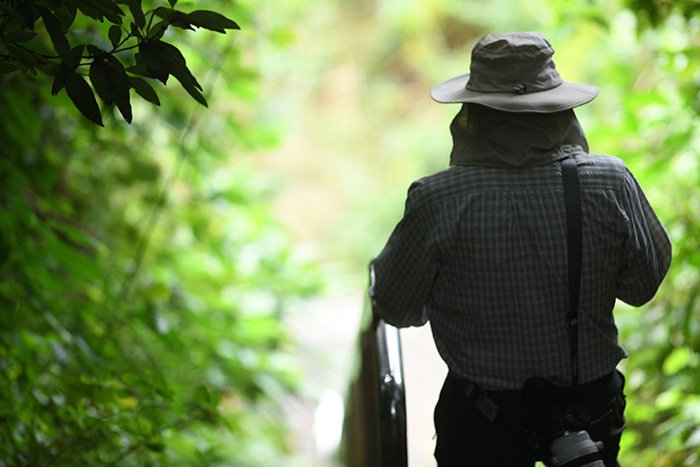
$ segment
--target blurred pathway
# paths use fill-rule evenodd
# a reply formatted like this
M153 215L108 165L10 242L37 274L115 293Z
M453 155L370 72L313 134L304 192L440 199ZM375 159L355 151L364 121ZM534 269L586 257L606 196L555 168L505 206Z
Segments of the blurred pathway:
M286 322L290 333L297 339L306 378L303 383L301 398L290 402L287 415L295 432L294 444L298 452L298 466L325 467L335 466L329 461L342 425L342 415L339 405L349 384L355 357L355 341L358 335L364 295L352 296L314 300L288 315ZM444 363L439 359L428 325L421 328L412 328L401 331L405 374L409 439L409 467L433 467L434 431L432 414L446 370Z
M435 431L433 421L433 411L438 398L441 387L447 372L446 366L439 356L435 347L429 325L418 328L408 328L401 331L402 346L406 384L408 443L409 441L409 467L434 467L436 463L433 457Z

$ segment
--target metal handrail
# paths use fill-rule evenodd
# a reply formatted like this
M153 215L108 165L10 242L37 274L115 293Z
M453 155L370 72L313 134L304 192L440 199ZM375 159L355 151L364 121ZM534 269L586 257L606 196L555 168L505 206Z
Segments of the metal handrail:
M345 465L349 467L408 467L405 388L400 335L398 329L379 319L371 300L367 300L364 309L362 324L359 339L359 360L348 396L346 415L343 436L343 454Z
M381 430L381 466L387 466L403 467L407 466L407 441L405 392L402 357L400 334L398 329L380 320L375 330L377 342L376 356L378 363L377 376L380 382L379 392L380 406L379 410Z

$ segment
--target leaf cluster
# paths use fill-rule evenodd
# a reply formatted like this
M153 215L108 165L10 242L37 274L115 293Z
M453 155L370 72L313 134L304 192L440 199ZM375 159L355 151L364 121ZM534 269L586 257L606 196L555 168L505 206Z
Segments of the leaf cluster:
M228 30L240 29L238 24L220 13L207 10L184 12L176 8L177 0L170 0L168 7L162 6L145 10L141 0L99 0L93 1L75 0L37 1L0 2L0 75L18 72L48 75L52 80L51 91L54 96L64 90L78 110L95 124L103 126L102 115L95 94L107 106L115 105L124 119L131 124L133 117L131 105L131 91L152 104L159 105L160 100L151 82L155 80L165 84L172 75L198 103L207 106L202 87L190 70L183 55L177 46L162 40L170 27L186 30L205 29L224 34ZM81 27L86 22L89 28Z
M677 1L673 2L664 0L626 0L625 5L630 11L634 12L640 21L640 25L644 28L657 28L663 26L664 21L672 14L680 14L687 20L692 20L700 11L700 3L696 0L691 0Z

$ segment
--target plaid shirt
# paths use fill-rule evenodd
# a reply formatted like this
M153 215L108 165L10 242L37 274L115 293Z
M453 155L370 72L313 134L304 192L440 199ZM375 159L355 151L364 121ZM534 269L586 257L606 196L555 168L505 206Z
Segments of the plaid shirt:
M438 351L451 372L489 389L520 389L526 379L537 374L563 386L570 384L571 372L566 319L568 304L566 220L560 164L556 162L532 168L520 169L455 166L414 182L409 189L404 216L389 238L387 245L373 263L375 278L371 294L384 321L399 327L423 325L429 318ZM582 155L576 157L581 187L584 238L579 326L579 382L584 383L610 373L627 354L618 344L618 332L612 315L616 297L636 307L652 299L671 262L671 247L668 235L649 204L638 183L622 161L607 155Z

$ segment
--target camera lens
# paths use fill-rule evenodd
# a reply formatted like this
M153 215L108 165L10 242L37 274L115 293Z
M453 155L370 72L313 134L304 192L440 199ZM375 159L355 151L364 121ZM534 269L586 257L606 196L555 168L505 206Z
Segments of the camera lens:
M550 447L552 455L552 465L556 467L605 467L599 452L602 447L602 442L593 442L586 431L578 431L576 432L566 432L552 442Z

